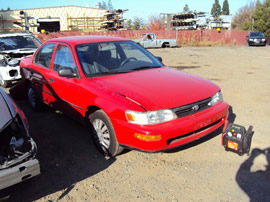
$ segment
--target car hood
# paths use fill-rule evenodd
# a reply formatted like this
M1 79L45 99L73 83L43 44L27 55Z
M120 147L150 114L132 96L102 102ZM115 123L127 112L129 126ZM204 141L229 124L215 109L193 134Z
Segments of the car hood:
M1 116L0 121L0 133L1 131L7 124L8 123L13 119L13 117L9 107L8 104L4 98L0 92L0 118Z
M115 75L94 78L94 82L103 87L117 93L130 99L141 105L141 106L147 110L153 110L173 108L196 102L210 97L220 90L215 84L205 79L183 72L166 67L158 68L138 71L134 72Z

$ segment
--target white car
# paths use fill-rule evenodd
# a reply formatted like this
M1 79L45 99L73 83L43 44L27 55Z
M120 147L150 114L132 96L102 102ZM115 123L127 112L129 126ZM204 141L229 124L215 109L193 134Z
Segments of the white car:
M142 34L136 39L133 41L145 48L160 48L173 47L177 47L177 44L176 39L157 39L156 35L153 33L146 33Z
M36 38L32 35L28 33L9 33L5 34L0 34L0 86L4 87L5 88L10 86L12 82L21 79L20 70L19 66L21 59L25 57L26 56L32 55L39 46L40 46L41 42Z

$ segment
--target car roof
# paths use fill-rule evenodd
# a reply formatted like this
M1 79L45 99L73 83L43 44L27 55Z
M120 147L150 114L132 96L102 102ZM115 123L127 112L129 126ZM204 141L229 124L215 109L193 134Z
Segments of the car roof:
M74 45L90 43L101 42L118 41L131 41L128 39L119 37L103 36L90 35L87 35L83 36L75 36L63 37L50 39L45 42L61 42L68 43Z
M33 36L31 34L27 33L2 33L1 32L0 37L4 37L17 36Z

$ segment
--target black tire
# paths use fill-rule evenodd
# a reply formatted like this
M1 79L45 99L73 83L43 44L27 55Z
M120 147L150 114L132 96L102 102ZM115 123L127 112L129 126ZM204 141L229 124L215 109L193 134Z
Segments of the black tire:
M11 86L11 81L9 81L3 80L2 76L0 74L0 86L4 87L2 88L7 88Z
M98 110L91 114L89 116L89 120L92 126L93 132L92 136L95 144L98 150L102 153L107 156L115 156L119 154L123 151L123 147L121 147L117 141L113 126L112 125L110 120L103 110Z
M165 48L170 47L170 44L168 43L163 43L162 46L162 48Z
M28 98L28 101L34 111L40 111L42 103L37 99L37 96L34 90L30 85L28 88L27 94Z

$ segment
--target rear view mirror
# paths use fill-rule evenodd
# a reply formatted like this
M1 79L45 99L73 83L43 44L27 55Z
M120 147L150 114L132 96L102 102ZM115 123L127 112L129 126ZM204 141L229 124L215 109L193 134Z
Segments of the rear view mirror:
M162 64L163 59L162 61L162 57L158 56L156 56L156 60L157 58Z
M58 73L59 76L63 77L72 78L77 77L77 73L74 73L71 68L62 68L64 69L60 69Z

